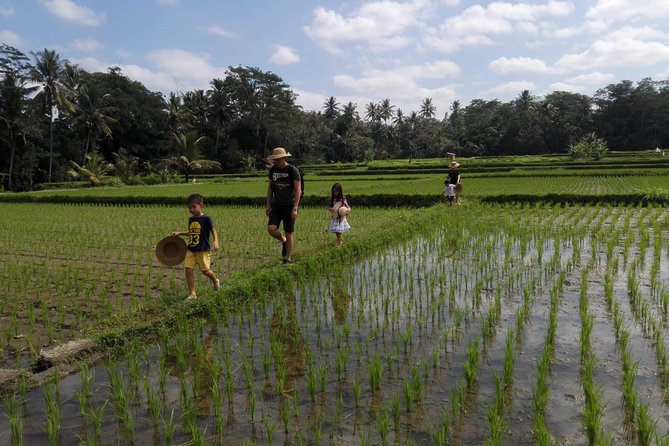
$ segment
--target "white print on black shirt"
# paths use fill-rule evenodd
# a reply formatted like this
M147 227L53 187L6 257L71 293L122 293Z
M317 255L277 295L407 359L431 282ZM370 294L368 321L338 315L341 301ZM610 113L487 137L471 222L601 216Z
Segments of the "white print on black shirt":
M276 181L280 178L286 178L290 176L290 174L289 173L279 172L273 172L272 175L272 181Z

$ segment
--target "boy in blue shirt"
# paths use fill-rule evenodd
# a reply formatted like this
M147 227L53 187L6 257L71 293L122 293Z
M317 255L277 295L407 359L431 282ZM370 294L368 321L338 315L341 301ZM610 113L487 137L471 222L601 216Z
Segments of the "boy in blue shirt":
M204 201L203 197L198 194L191 194L187 200L187 206L192 216L188 219L188 232L173 232L172 236L188 236L187 243L188 249L184 261L186 280L189 292L186 300L192 300L197 298L195 287L194 267L197 265L205 276L211 280L215 291L220 290L220 282L213 271L210 269L211 263L211 247L209 241L210 233L213 238L213 249L216 253L219 249L218 236L211 218L203 213Z

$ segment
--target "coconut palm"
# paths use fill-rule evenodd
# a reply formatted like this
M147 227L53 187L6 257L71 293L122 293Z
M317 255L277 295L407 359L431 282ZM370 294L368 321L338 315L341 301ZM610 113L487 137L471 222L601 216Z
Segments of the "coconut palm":
M431 98L426 98L421 102L421 106L419 116L425 119L433 119L436 114L436 107L433 103Z
M72 168L68 170L68 174L75 179L84 178L89 181L93 185L98 185L113 171L114 167L111 163L108 163L100 153L96 151L94 151L87 155L86 163L82 166L73 161L70 161Z
M216 78L211 81L211 89L206 92L208 101L208 117L214 124L216 131L216 135L214 144L214 148L218 149L221 135L225 130L225 127L230 123L232 119L230 106L230 102L225 90L225 85L223 80Z
M395 106L390 104L390 99L385 99L377 106L381 121L382 119L387 126L388 120L394 116L394 110Z
M340 116L340 112L339 105L340 105L332 95L331 97L324 102L323 107L324 111L323 116L327 122L331 124Z
M459 154L460 150L460 141L464 124L464 118L460 104L459 100L455 100L451 105L451 114L449 118L449 121L453 130L453 136L455 141L456 149L456 154Z
M380 111L380 107L376 104L374 102L370 102L366 105L365 109L366 113L365 118L373 123L379 122L381 119Z
M191 175L196 172L204 170L217 170L221 168L221 164L217 161L200 159L201 155L199 145L207 138L203 136L201 138L196 130L192 130L184 133L176 133L174 136L182 152L180 156L175 156L161 160L161 164L169 166L176 169L185 176L185 181L188 182Z
M41 90L37 97L43 101L48 114L49 122L49 159L48 180L52 181L53 157L53 132L54 114L58 107L70 108L63 92L62 84L60 79L64 69L65 61L60 59L60 57L55 50L48 50L45 48L41 52L33 53L35 60L35 64L31 72L31 80L40 85Z
M109 94L103 94L96 88L91 88L84 84L79 84L76 89L73 97L75 105L74 117L73 121L75 125L80 125L85 129L86 135L83 160L87 159L89 150L92 145L100 135L111 139L112 135L112 131L110 125L118 121L110 115L117 109L107 104L112 95Z

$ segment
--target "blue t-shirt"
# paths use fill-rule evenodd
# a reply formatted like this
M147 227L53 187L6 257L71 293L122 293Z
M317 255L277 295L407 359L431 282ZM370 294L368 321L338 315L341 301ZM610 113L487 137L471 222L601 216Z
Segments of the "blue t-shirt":
M189 235L187 240L188 250L195 252L204 252L211 251L211 247L209 243L209 237L212 230L214 228L212 219L207 215L204 214L198 217L190 217L188 223L188 229Z

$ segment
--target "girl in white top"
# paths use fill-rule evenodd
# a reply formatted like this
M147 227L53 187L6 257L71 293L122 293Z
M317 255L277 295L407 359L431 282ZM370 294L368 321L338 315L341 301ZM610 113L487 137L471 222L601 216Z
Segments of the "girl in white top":
M346 217L350 211L350 207L345 196L344 197L342 187L339 183L335 183L332 187L331 192L331 201L329 209L328 209L332 217L331 223L328 232L336 234L336 242L337 246L341 246L343 243L342 234L350 230L350 226Z

